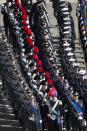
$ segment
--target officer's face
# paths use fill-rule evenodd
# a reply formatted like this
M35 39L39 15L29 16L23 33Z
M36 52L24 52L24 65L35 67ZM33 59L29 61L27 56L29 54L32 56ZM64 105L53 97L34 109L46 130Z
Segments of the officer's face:
M62 76L62 80L64 80L64 76Z
M53 96L55 97L52 97L53 101L56 102L57 98L58 97Z
M12 64L15 65L15 61L12 61Z
M73 95L73 98L76 102L78 99L78 95Z

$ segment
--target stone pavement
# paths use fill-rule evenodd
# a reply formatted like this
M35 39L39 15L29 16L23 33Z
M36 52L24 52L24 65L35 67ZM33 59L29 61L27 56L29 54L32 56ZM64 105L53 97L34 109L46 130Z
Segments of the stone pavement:
M0 7L0 37L2 34L3 29L4 31L3 22L3 15L1 13L1 4Z
M74 20L74 24L75 28L76 38L79 39L79 35L78 26L78 20L76 14L77 3L71 3L72 7L72 11L71 14Z
M57 22L54 16L53 15L54 9L53 11L52 4L53 3L49 2L51 3L47 2L47 8L49 15L50 23L52 27L52 24L55 28L55 31L53 27L52 31L53 35L55 35L56 38L58 36L58 32L57 29L58 31L57 26ZM76 10L77 4L75 3L71 3L72 5L72 13L71 14L74 19L75 31L77 39L79 39L78 26L78 21L76 15Z
M6 0L0 0L0 6L1 4L6 2Z

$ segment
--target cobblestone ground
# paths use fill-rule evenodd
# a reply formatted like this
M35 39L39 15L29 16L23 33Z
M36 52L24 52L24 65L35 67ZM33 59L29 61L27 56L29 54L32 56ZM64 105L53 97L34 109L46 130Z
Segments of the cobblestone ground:
M3 20L3 15L1 13L1 3L0 6L0 38L2 34L2 31L4 31Z
M0 0L0 4L6 2L6 0Z
M3 18L1 14L1 4L6 2L6 0L0 0L0 26L3 26Z
M73 9L71 14L72 14L74 20L75 30L76 35L77 39L79 38L78 29L78 21L76 15L76 13L77 3L72 3L72 9Z

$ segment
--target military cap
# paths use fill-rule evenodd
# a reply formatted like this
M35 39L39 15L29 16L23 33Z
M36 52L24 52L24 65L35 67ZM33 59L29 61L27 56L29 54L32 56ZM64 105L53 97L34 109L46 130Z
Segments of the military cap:
M67 19L66 17L62 20L65 22L70 22L70 20L67 16ZM69 26L70 26L70 25L69 24Z
M67 56L71 56L75 55L71 52L67 53Z
M80 20L83 20L83 17L81 15Z
M85 29L83 32L82 30L82 34L85 35L86 35Z
M53 85L53 83L52 79L48 79L47 81L49 85Z
M67 42L66 42L62 45L65 47L67 47L71 45Z
M75 67L79 67L81 65L78 63L73 63L74 68Z
M38 70L39 73L43 73L44 70L43 67L39 67Z
M29 72L26 74L29 76L31 76L31 73Z
M75 62L75 59L74 58L70 58L69 61L70 62Z
M32 31L29 29L28 28L27 35L32 35Z
M73 49L69 47L68 47L63 50L67 51L71 51Z
M87 40L86 36L82 38L84 39L82 40Z
M31 56L35 53L31 52L30 51L29 56Z
M25 67L27 70L29 68L28 64L26 64Z
M29 24L29 20L26 20L26 23Z
M69 22L64 22L64 25L71 25L71 22L67 21Z
M70 34L70 31L63 31L63 34L67 35L65 34Z
M83 25L85 23L82 21L81 20L80 25Z
M69 15L69 12L67 11L63 12L62 11L63 15Z
M60 3L60 7L65 7L66 5L66 3Z
M37 66L42 66L43 65L41 60L38 60L37 64L39 65Z
M26 38L26 40L30 46L33 46L33 40L30 38Z
M23 56L24 58L25 55L23 51L21 54L21 56Z
M48 79L50 79L50 75L49 72L45 72L45 77Z
M54 61L54 58L52 57L48 59L50 60L48 61Z
M64 11L69 11L67 7L65 7L60 10Z
M38 58L37 54L34 54L33 57L34 60L38 60Z
M25 52L25 48L22 48L21 51L24 52Z
M85 75L86 74L86 70L82 69L78 72L80 75Z
M40 53L39 52L39 51L38 47L34 47L33 53L34 52L36 54Z
M28 26L26 26L22 29L26 32L28 31Z
M62 28L67 29L71 29L71 26L65 26Z

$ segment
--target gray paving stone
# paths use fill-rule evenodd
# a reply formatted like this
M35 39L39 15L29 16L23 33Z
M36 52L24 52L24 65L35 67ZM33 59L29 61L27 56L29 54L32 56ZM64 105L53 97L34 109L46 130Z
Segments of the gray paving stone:
M75 56L79 58L84 58L84 57L83 53L75 53Z

